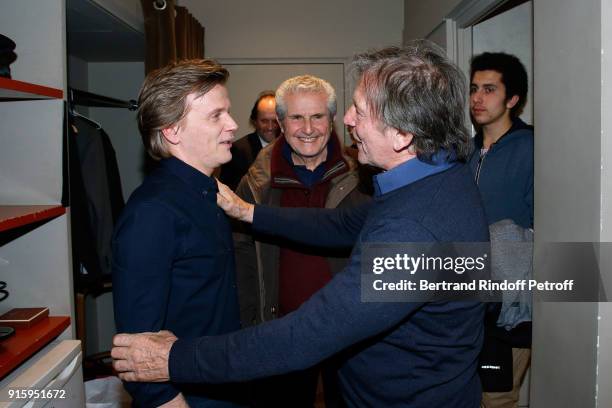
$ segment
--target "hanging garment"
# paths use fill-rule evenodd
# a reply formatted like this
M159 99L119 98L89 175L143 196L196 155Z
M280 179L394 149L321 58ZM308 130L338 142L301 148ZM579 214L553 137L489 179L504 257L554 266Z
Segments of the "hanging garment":
M112 260L111 249L111 240L114 224L124 204L118 167L115 152L109 137L103 129L93 122L78 116L72 116L69 128L70 160L70 180L73 245L73 258L75 270L75 288L86 287L91 290L106 281L110 281Z

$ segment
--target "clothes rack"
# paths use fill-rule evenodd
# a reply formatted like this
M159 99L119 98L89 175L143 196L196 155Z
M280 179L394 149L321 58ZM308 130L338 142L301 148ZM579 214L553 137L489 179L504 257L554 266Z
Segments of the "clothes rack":
M131 99L127 101L100 95L93 93L72 88L69 87L70 103L75 105L93 107L103 107L126 108L133 111L138 109L138 104L136 100Z

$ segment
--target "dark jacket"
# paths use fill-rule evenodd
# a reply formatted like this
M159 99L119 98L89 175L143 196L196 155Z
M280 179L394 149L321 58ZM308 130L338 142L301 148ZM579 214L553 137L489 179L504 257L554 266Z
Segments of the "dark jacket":
M483 145L483 134L477 134L474 140L474 150L469 162L480 192L489 225L495 225L503 220L510 221L525 229L532 228L534 215L533 206L534 144L533 127L516 118L508 132L491 145L487 153L482 156L480 151ZM498 326L504 320L504 316L500 322L499 315L502 308L502 303L489 303L487 309L487 315L485 325L485 339L482 353L480 357L480 374L484 390L488 392L501 392L510 391L513 386L512 366L512 347L527 348L531 346L532 328L530 318L522 317L523 322L510 330Z
M282 244L281 239L254 234L250 230L234 233L238 286L242 325L245 327L278 317L279 305L279 255ZM238 186L236 193L247 202L278 207L283 189L272 187L273 179L271 172L271 165L274 148L280 139L264 148ZM355 161L347 156L342 156L342 160L330 165L335 168L327 173L326 178L329 179L330 185L324 208L342 208L349 207L371 200L368 196L358 191L359 179L356 169L357 165ZM346 265L350 251L346 248L333 250L319 248L314 251L326 256L333 276ZM281 154L278 148L276 154Z
M486 215L489 225L504 219L510 219L524 228L533 228L533 182L534 152L533 127L526 124L521 119L515 119L512 128L495 143L491 145L487 153L481 158L480 151L483 145L483 136L479 132L474 139L474 150L469 161L482 197Z
M256 132L253 132L234 142L231 148L232 157L231 161L221 166L219 180L230 187L233 190L235 190L243 176L244 176L262 148L261 142Z
M256 207L253 228L269 233L288 233L292 239L302 238L305 242L346 243L349 237L359 230L349 265L296 311L286 316L229 335L188 340L179 339L172 347L169 360L169 370L172 381L228 382L274 375L308 367L344 349L350 356L340 371L340 379L345 400L350 407L403 407L420 408L443 407L478 407L481 399L480 383L476 373L476 361L482 342L483 304L476 302L445 302L423 303L393 302L362 302L361 297L361 262L362 242L480 242L488 240L488 231L480 198L468 166L458 164L447 170L422 179L376 198L368 213L362 210L354 216L349 210L301 209Z
M103 288L104 282L110 281L112 264L111 247L111 239L114 226L124 205L124 202L116 156L109 137L104 130L86 119L76 116L71 118L73 126L69 126L70 160L70 191L71 223L73 250L74 281L76 289L95 293Z

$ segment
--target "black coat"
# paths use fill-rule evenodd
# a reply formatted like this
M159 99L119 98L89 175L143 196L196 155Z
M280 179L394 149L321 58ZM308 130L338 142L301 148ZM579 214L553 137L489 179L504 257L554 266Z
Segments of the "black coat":
M221 172L219 178L223 183L227 185L233 190L235 190L241 179L247 172L249 168L254 161L262 147L260 139L256 132L247 135L234 143L231 149L232 156L232 160L221 167Z

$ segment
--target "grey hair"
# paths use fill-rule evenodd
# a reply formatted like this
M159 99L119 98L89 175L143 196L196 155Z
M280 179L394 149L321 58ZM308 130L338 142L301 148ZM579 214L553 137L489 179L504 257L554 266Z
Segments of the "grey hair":
M310 75L302 75L287 79L279 86L275 93L276 103L276 113L279 120L281 121L285 119L287 111L285 100L286 94L293 94L298 92L323 93L327 96L327 107L331 118L335 117L337 110L337 103L335 90L328 82L323 79Z
M352 69L358 84L363 89L369 111L378 119L386 125L413 134L412 144L419 158L426 160L441 149L454 153L457 159L465 160L471 152L470 136L465 124L466 79L458 67L449 61L441 48L426 40L417 40L404 47L390 47L356 55L352 63Z

